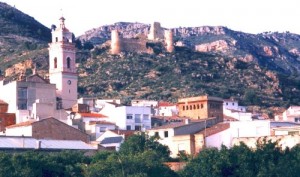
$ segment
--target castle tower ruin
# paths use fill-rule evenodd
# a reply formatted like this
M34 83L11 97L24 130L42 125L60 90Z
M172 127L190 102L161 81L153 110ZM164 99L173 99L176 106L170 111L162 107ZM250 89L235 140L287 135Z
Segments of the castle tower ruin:
M173 32L170 30L165 30L165 40L166 48L167 52L171 52L170 53L174 51L174 47L173 42L174 44L173 39Z
M148 35L148 40L163 40L164 38L164 32L159 22L154 22L151 26L150 31Z
M117 30L112 30L111 33L111 54L119 54L121 52L121 48L119 34Z

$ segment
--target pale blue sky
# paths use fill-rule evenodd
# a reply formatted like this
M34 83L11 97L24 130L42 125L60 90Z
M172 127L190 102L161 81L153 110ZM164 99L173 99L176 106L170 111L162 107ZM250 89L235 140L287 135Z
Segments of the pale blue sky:
M277 31L281 32L288 31L295 33L300 34L300 0L185 0L183 1L177 0L92 0L0 0L14 6L20 10L33 17L49 28L53 24L57 24L58 20L62 13L66 20L66 26L77 36L82 34L86 31L100 26L122 21L129 22L139 22L149 24L155 21L160 22L163 27L170 28L179 26L184 27L203 26L207 25L212 26L226 26L231 29L251 33L258 33L268 31Z

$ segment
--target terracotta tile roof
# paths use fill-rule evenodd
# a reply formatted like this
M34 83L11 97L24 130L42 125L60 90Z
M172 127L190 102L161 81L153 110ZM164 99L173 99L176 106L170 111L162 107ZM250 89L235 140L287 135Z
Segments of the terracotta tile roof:
M110 131L115 133L119 135L125 135L125 138L135 134L136 131L132 130L110 130Z
M197 133L198 134L202 134L204 135L205 133L205 137L207 137L215 134L230 128L230 123L219 123L209 128L206 128L206 130L203 130Z
M165 107L170 106L174 106L177 105L169 102L159 102L158 105L158 107Z
M110 122L104 121L91 121L90 120L89 125L94 125L98 124L96 125L100 124L111 125L115 125L115 124Z
M87 117L100 118L106 118L108 117L102 114L94 113L77 113L83 117Z
M23 122L16 124L5 127L8 128L12 128L25 126L29 126L36 121L25 121L27 122Z

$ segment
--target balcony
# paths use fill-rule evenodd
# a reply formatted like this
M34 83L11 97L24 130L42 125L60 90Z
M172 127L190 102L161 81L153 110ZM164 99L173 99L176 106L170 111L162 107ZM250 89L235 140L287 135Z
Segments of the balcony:
M135 123L142 123L141 119L139 118L135 118Z

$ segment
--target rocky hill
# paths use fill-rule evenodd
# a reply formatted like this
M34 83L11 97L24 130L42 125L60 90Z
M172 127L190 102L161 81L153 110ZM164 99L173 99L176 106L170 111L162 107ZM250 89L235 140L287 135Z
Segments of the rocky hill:
M297 78L270 70L253 62L245 62L234 57L217 54L211 54L203 52L196 52L184 47L177 47L174 53L147 54L129 53L125 53L121 55L110 55L108 49L99 47L93 50L86 61L83 56L78 68L79 76L79 91L81 95L92 96L90 95L106 98L121 98L125 100L129 100L134 98L176 101L178 97L192 96L206 94L228 98L233 97L239 100L246 105L277 106L286 106L290 104L299 104L300 100L297 95L300 94L300 82Z
M110 33L112 29L117 29L123 38L136 38L141 35L148 34L150 26L146 24L121 22L88 31L83 35L75 42L78 47L77 61L79 76L79 89L80 96L97 96L103 98L121 98L127 101L134 98L150 99L175 101L180 97L208 94L225 98L234 97L246 105L275 106L287 106L293 104L300 104L299 96L300 92L299 65L300 35L287 33L264 33L255 35L234 31L224 27L207 27L179 28L173 29L175 50L172 54L159 49L163 46L154 43L149 46L156 49L154 54L145 53L123 52L119 55L110 55L109 48ZM41 74L47 73L48 61L47 43L50 39L50 30L37 22L31 17L4 3L0 3L0 25L4 26L0 31L0 69L9 77L14 79L21 73L30 74L33 67L37 66Z
M47 58L47 53L45 49L47 47L47 43L50 41L51 37L50 29L39 23L34 18L27 15L15 8L10 6L5 3L0 2L0 69L2 74L4 74L7 68L12 66L17 63L30 59L37 62L38 67L43 68L48 67L44 64Z
M259 34L250 34L231 30L225 27L217 27L203 26L201 27L183 27L171 29L174 35L174 44L178 46L185 46L193 50L202 52L215 53L233 57L242 61L250 62L254 62L263 67L283 73L299 75L300 71L300 35L294 34L287 32L283 33L273 32L267 32ZM141 34L146 35L149 33L150 25L139 23L132 23L120 22L112 25L107 25L88 31L83 35L78 38L84 41L90 41L95 45L99 45L110 39L110 33L112 29L117 29L123 38L132 38Z

